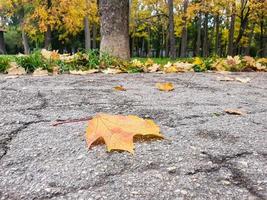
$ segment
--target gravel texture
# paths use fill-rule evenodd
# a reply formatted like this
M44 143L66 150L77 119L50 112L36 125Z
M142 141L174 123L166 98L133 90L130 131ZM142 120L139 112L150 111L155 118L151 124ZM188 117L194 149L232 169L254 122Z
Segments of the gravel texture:
M242 73L228 75L232 77L250 77L253 81L245 84L237 82L223 82L216 79L226 75L210 73L168 75L156 74L138 74L73 76L65 75L54 77L36 77L26 76L12 79L0 74L0 199L71 199L82 199L86 200L105 199L112 200L125 199L159 200L163 199L188 200L193 199L202 200L240 200L267 200L267 73ZM87 150L84 134L87 122L72 123L55 127L51 124L58 119L64 120L82 118L92 116L100 112L115 114L133 114L145 118L152 118L159 126L167 139L136 143L135 156L125 152L107 153L105 145L97 146L92 149ZM156 82L173 82L176 88L173 92L160 92L155 87ZM227 115L224 109L240 109L248 113L243 116ZM128 91L119 92L112 89L118 85L123 85Z

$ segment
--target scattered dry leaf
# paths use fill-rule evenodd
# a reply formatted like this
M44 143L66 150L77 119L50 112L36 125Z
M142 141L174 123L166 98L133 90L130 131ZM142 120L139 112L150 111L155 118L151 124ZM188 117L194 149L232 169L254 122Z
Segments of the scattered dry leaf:
M115 86L114 89L118 91L126 91L126 89L122 86Z
M9 76L10 75L14 76L19 75L25 75L26 73L25 69L21 67L20 67L16 64L18 63L12 62L8 65L10 65L10 67L7 71Z
M134 154L134 145L133 140L134 136L138 135L147 136L153 136L163 138L163 137L160 133L160 128L151 120L147 120L131 115L127 116L117 115L101 114L97 114L93 119L89 121L88 127L86 133L86 139L89 149L92 144L100 139L103 139L107 146L108 151L115 150L124 150Z
M32 75L37 77L38 76L48 76L48 71L47 70L43 70L40 68L39 68L35 70Z
M11 76L8 76L3 79L15 79L19 77L20 76L16 76L15 75Z
M158 64L154 64L150 67L148 67L147 72L152 73L156 72L160 69L160 65Z
M245 78L236 77L235 80L242 83L247 83L251 81L251 79L247 77Z
M58 66L54 66L56 67L53 67L53 73L52 71L53 75L59 75L60 71L59 67Z
M70 70L70 74L75 75L84 75L93 74L98 72L100 71L96 69L92 69L92 70L85 71L79 70Z
M108 68L109 69L105 70L101 71L105 74L119 74L123 72L119 69Z
M236 109L228 109L224 110L227 114L234 115L245 115L246 113L240 110Z
M235 79L230 77L218 77L219 82L220 81L224 81L228 82L231 81L235 81Z
M174 85L171 83L157 83L156 86L160 91L167 91L168 92L169 91L173 91L174 89Z

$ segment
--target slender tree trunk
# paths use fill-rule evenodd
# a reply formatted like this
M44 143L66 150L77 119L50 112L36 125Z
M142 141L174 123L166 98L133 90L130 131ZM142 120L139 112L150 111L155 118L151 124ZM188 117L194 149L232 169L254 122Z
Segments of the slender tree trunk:
M22 41L24 49L24 54L29 54L30 53L30 49L29 45L28 38L23 28L23 26L21 32L22 30Z
M97 40L96 42L97 38L97 26L94 22L93 27L93 49L97 49Z
M4 37L4 31L0 30L0 54L6 54L6 51Z
M234 51L234 36L235 28L236 12L236 6L235 1L232 5L232 13L231 17L230 26L228 40L228 51L227 53L228 55L232 55L233 57Z
M47 29L45 33L45 39L44 48L47 49L51 49L52 47L51 42L52 40L52 36L51 25L48 24L47 27ZM52 6L52 2L51 0L47 0L47 10L50 10Z
M220 37L220 19L219 15L216 15L215 18L215 30L216 28L215 32L216 30L215 37L215 54L218 55L219 55L219 51Z
M169 30L170 46L170 52L169 52L171 59L175 59L176 57L175 38L174 29L174 17L173 8L174 10L173 5L173 0L168 0L169 16Z
M208 33L208 13L205 13L204 26L204 31L203 46L203 55L204 57L208 57L209 55L209 48Z
M130 58L129 32L129 0L100 0L100 5L101 27L101 39L100 52L106 52L113 56L118 57L125 60L129 60Z
M166 32L165 45L165 49L166 53L165 51L165 57L169 57L169 48L170 50L169 43L170 39L169 38L169 27Z
M84 19L84 25L85 29L84 27L85 41L85 48L86 50L90 50L91 48L91 35L90 28L89 19L87 15Z
M52 45L51 44L52 38L51 27L52 26L48 25L47 30L45 34L45 43L44 48L47 49L51 49Z
M188 5L188 0L184 0L183 6L184 8L184 16L182 17L183 23L181 42L181 52L180 57L186 57L187 49L187 17L186 17Z
M131 47L130 45L131 51L131 57L134 57L134 53L135 43L135 39L133 35L131 38Z
M201 26L202 22L201 17L202 19L202 15L200 12L199 15L197 23L197 36L196 49L196 53L195 51L196 56L200 56L201 52L200 47L201 49Z
M250 55L250 51L251 45L253 39L254 33L255 25L254 22L251 26L251 29L249 35L248 45L245 52L246 55Z

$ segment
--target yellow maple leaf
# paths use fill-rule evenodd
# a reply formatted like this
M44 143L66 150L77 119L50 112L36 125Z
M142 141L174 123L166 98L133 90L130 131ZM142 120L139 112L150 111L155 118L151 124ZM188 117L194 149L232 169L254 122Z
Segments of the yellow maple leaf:
M175 90L174 89L174 85L171 83L157 83L156 86L160 91L167 91L167 92Z
M161 135L159 126L158 126L151 120L143 119L133 115L126 116L118 115L102 114L98 114L90 120L86 131L86 139L89 149L91 145L100 139L103 139L107 146L108 151L115 150L122 150L127 151L134 154L134 147L133 138L138 135L145 136L154 136L159 138L163 138L163 135Z

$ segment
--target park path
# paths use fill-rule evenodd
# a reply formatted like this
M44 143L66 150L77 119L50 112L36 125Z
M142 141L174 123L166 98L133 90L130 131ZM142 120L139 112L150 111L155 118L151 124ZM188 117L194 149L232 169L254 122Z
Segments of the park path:
M160 74L132 74L110 75L99 74L87 76L77 76L65 75L53 77L35 77L27 76L11 79L4 75L0 75L0 200L11 199L124 199L188 199L207 200L221 199L260 200L267 199L267 74L262 73L234 74L228 76L249 77L253 80L249 83L229 82L218 81L217 77L225 76L213 73L198 73L193 76L189 73L164 75ZM117 152L107 153L104 146L98 146L88 151L86 145L84 134L86 126L86 121L54 127L50 125L57 119L74 119L92 116L100 112L115 114L132 114L152 119L161 127L162 133L166 136L166 140L137 143L134 157L126 152L121 153ZM167 93L156 90L154 85L158 82L171 82L175 84L175 91ZM229 108L245 110L248 114L243 116L225 115L224 110ZM122 85L128 90L125 92L114 91L113 86Z

